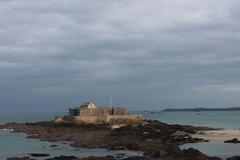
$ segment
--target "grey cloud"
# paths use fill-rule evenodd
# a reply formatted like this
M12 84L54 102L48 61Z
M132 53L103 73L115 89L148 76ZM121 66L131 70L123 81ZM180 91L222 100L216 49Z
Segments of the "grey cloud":
M0 1L0 70L1 74L0 89L0 105L6 113L11 110L21 111L32 110L40 111L47 109L51 111L57 110L64 111L70 105L76 105L85 100L94 100L98 103L106 104L109 96L113 95L115 105L122 105L135 110L150 107L150 109L159 109L167 107L212 106L239 105L240 101L235 97L239 92L239 43L239 7L240 3L236 0L230 0L225 2L201 0L194 1L190 0L176 1L163 0L159 1L151 0L124 0L120 1L76 0L69 1L59 0L44 0L37 2L29 0Z

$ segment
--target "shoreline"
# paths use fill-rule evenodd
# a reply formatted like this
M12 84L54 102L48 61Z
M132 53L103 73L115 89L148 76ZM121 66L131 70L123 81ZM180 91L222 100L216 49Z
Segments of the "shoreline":
M240 139L240 129L234 129L224 128L222 129L214 130L198 131L197 133L190 135L194 138L201 138L207 140L209 140L209 142L223 142L224 144L224 141L229 140L235 138Z

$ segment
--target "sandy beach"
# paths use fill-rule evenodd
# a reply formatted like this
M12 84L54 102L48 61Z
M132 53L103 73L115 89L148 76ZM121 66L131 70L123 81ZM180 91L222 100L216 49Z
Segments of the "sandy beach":
M240 129L222 129L220 130L204 131L202 131L192 135L195 138L202 138L210 141L211 142L223 142L227 140L234 139L232 138L236 138L240 139Z

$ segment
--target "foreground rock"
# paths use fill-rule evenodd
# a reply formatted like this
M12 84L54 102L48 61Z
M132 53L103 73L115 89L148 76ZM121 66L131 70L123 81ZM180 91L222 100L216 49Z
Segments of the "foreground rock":
M233 157L226 159L228 160L240 160L240 156L235 156Z
M119 160L111 156L101 157L96 157L92 156L84 158L78 158L74 156L57 156L59 157L48 158L44 160ZM198 151L194 149L190 149L188 150L184 150L184 154L188 159L189 160L220 160L219 158L215 158L215 157L212 158L202 154ZM138 157L129 157L121 160L154 160L156 159L143 157L136 156ZM34 160L28 157L23 157L28 159L19 158L13 159L7 159L10 160ZM170 160L178 160L178 158L174 159L167 159ZM163 159L155 158L157 159L155 160L165 160ZM228 159L231 160L235 160L235 159ZM239 160L237 158L236 160Z
M35 160L29 157L10 157L12 158L7 158L7 160Z
M72 156L58 156L60 157L49 158L45 160L80 160L76 157Z
M37 153L30 153L28 154L32 157L49 157L50 155L49 154Z
M240 140L236 139L238 138L232 138L234 139L223 141L226 143L240 143Z
M46 159L44 160L119 160L111 156L101 157L96 157L92 156L84 158L78 158L74 156L57 156L59 157L55 157ZM128 157L130 158L120 159L123 160L148 160L144 157ZM24 157L20 158L14 157L13 158L9 158L6 160L33 160L35 159L31 159L30 157Z
M191 150L187 152L187 154L179 149L178 144L181 144L189 142L196 142L200 140L191 138L190 134L194 133L198 130L202 130L206 129L209 130L209 128L202 128L190 126L174 125L170 125L156 121L143 121L142 123L136 124L131 124L114 129L112 129L110 125L104 124L97 125L83 124L79 125L75 124L67 123L41 122L35 123L25 123L19 124L13 123L0 126L2 128L12 129L16 132L23 132L27 134L29 138L37 138L41 140L54 141L71 141L74 143L72 145L76 147L101 148L116 149L121 149L138 150L144 152L144 158L159 158L162 160L171 160L175 159L180 160L190 160L192 159L188 156L190 153L194 155L200 159L198 160L205 160L207 156L203 155L202 153Z
M209 157L203 154L197 150L192 148L191 148L187 150L183 149L185 150L183 150L184 156L185 157L189 160L221 160L220 158L214 157Z

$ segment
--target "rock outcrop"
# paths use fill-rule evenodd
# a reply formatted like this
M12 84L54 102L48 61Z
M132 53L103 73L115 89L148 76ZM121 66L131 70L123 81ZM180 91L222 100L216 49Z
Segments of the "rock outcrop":
M224 141L224 143L240 143L240 140L236 139L238 138L232 138L234 139Z
M235 157L227 158L227 160L240 160L240 156L233 156Z
M195 155L201 159L202 153L198 152L189 151L185 152L179 149L178 144L182 144L190 141L194 141L191 136L185 137L185 136L196 132L194 131L201 128L190 126L174 125L170 125L156 121L142 121L142 123L136 124L131 124L120 127L121 128L112 129L111 125L107 124L100 124L96 125L90 124L77 124L71 123L67 124L63 123L48 122L26 123L15 123L3 125L0 125L0 128L12 129L16 132L23 132L27 134L29 138L37 138L42 140L53 141L73 141L72 146L79 147L97 148L120 149L138 150L144 152L144 158L159 158L162 160L170 160L174 159L181 160L190 160L188 155L191 153ZM182 136L185 138L178 138Z

